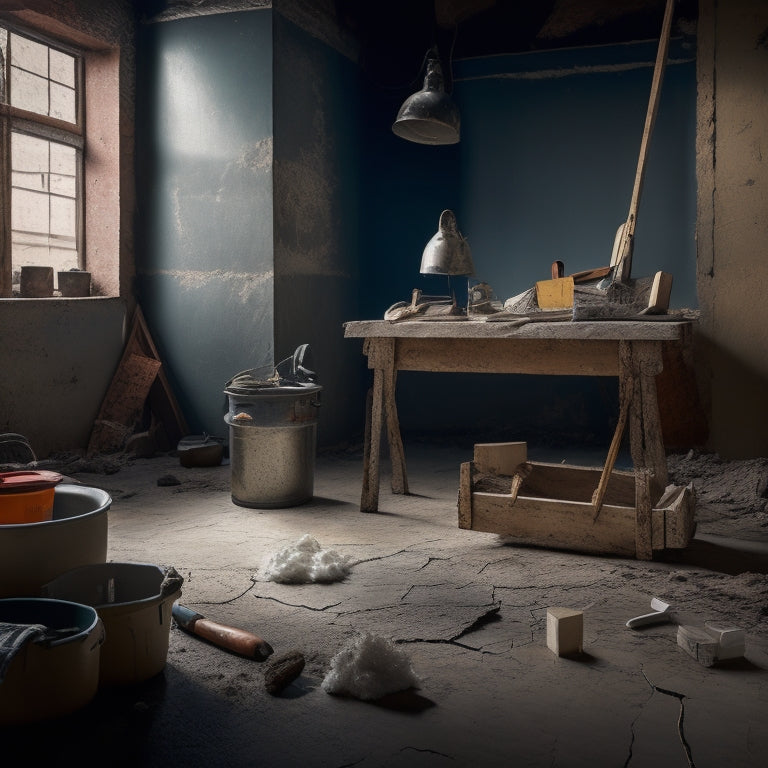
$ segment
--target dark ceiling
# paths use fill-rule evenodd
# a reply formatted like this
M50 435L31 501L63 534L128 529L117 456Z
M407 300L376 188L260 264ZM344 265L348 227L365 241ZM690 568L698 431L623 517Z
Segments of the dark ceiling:
M365 74L378 85L388 88L408 88L419 82L426 52L436 44L446 72L450 71L450 59L477 57L557 48L586 46L658 39L667 0L385 0L379 3L372 0L132 0L141 18L160 20L206 13L285 5L303 9L305 19L335 16L335 22L359 44L359 62ZM697 17L699 0L674 0L675 8L672 36L682 27L690 30Z
M361 63L371 77L382 85L396 86L405 77L419 71L425 52L436 43L445 65L449 56L463 58L557 48L585 46L653 39L659 38L666 0L389 0L384 4L358 0L336 0L337 19L361 41ZM676 0L672 35L681 24L690 27L697 17L698 0Z

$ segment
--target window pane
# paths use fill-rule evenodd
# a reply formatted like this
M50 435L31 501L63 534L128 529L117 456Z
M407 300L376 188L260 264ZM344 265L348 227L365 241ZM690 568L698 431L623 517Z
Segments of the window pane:
M50 48L50 78L54 81L71 88L75 88L75 57Z
M76 123L75 93L75 89L50 82L50 115L52 116L72 123Z
M6 94L5 72L6 70L5 63L7 60L7 30L0 28L0 102L6 103L7 99Z
M18 189L12 189L12 229L16 232L21 232L31 234L49 234L49 198L47 194Z
M11 64L9 96L11 105L42 115L47 115L73 123L77 123L76 72L76 58L70 55L15 34L10 34L10 48Z
M51 171L50 180L50 191L55 194L64 195L74 198L76 194L77 153L74 148L58 144L50 143L50 167Z
M11 33L11 65L46 78L48 77L48 47L44 45L23 37Z
M50 143L46 140L14 132L12 136L12 186L32 190L47 191L49 187L49 161Z
M11 104L19 108L45 115L48 115L48 80L12 67L11 74Z
M74 243L76 220L75 211L76 213L75 201L70 198L51 196L50 201L50 234L69 239Z
M13 131L11 146L12 181L11 202L12 246L12 266L15 271L26 265L52 266L56 272L78 267L76 182L79 157L76 148Z

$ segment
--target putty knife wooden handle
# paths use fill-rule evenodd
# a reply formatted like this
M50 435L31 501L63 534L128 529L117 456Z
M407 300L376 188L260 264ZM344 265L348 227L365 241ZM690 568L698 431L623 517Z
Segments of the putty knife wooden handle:
M202 615L176 602L172 608L172 614L178 626L185 631L207 640L217 646L237 654L258 660L263 660L273 653L272 647L260 637L245 630L221 624L207 619Z

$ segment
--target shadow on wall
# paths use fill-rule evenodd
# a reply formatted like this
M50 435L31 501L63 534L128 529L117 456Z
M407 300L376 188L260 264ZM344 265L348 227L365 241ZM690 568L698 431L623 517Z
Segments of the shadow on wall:
M708 444L718 446L718 452L722 458L731 460L761 455L765 439L765 431L768 424L768 401L765 396L768 386L768 379L764 373L757 370L713 339L698 335L695 351L697 358L704 362L701 366L705 380L699 383L709 416Z

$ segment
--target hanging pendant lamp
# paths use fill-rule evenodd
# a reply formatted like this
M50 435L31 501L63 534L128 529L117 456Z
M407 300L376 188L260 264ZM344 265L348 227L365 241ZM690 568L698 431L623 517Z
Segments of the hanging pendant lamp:
M417 143L431 145L448 145L458 143L460 138L460 115L457 107L449 95L445 92L442 69L436 52L433 48L428 54L427 69L422 89L406 99L399 111L392 128L395 134L407 140Z

